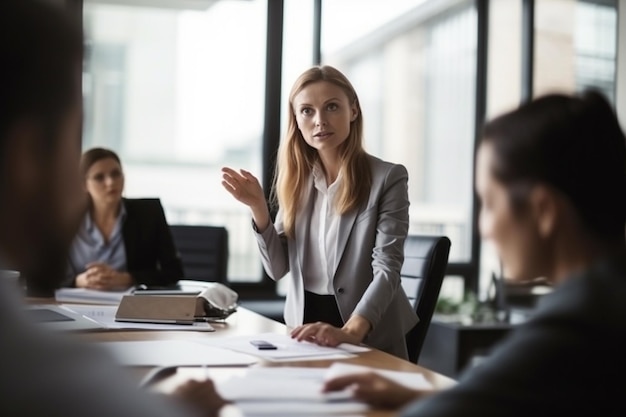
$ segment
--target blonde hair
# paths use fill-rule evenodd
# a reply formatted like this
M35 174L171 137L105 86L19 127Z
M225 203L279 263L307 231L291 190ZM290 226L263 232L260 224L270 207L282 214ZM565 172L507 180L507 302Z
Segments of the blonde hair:
M344 214L356 208L367 199L371 185L371 171L367 156L362 144L363 118L357 94L349 80L338 70L330 66L317 66L309 69L299 76L292 88L289 97L288 122L286 135L279 148L272 192L272 202L282 208L284 230L287 237L293 238L295 234L295 225L296 215L307 194L308 179L315 164L320 159L317 151L306 143L298 127L293 106L294 99L307 85L321 81L329 82L341 88L357 111L356 119L351 122L348 138L339 149L341 160L340 174L343 179L338 190L335 208L339 214Z

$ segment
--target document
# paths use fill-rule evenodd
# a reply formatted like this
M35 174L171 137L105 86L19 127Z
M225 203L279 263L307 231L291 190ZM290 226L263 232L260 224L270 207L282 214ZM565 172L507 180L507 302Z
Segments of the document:
M112 354L119 364L126 366L232 366L249 365L257 362L257 358L244 354L210 346L190 340L153 340L149 341L93 342Z
M369 407L365 404L354 399L349 391L322 393L327 368L279 367L253 367L246 370L245 374L216 382L216 389L223 397L236 403L246 416L314 416L351 413L355 414L368 412Z
M252 336L241 336L212 340L202 341L205 343L260 357L267 360L274 361L317 360L342 359L355 357L357 353L368 351L371 349L366 347L347 344L342 344L335 348L321 346L308 342L299 342L293 339L287 334L264 333ZM276 349L269 350L257 348L250 342L254 340L262 340L274 345Z
M316 417L332 415L337 415L343 417L364 417L370 408L365 404L353 401L347 402L331 402L305 403L297 401L281 401L279 402L238 402L237 406L242 412L245 417L262 417L266 416L279 417L285 416L304 417Z
M216 389L223 397L236 403L246 417L253 416L315 416L340 414L344 417L348 414L353 415L366 413L369 409L368 405L354 399L349 389L337 392L323 393L324 381L343 375L366 372L378 373L398 383L413 389L432 389L432 385L424 378L423 374L416 372L393 371L358 365L336 363L327 368L291 367L253 367L246 369L245 373L223 380L216 381Z
M351 374L366 373L374 372L397 383L416 390L428 390L433 389L432 384L425 378L423 374L415 372L393 371L358 365L343 363L334 363L326 370L324 377L325 380L329 380L334 378Z
M109 305L89 305L67 304L62 307L76 313L84 316L100 324L103 328L108 329L160 330L191 331L213 331L215 330L208 322L196 322L192 324L163 324L151 323L129 322L119 322L115 321L115 315L118 307Z

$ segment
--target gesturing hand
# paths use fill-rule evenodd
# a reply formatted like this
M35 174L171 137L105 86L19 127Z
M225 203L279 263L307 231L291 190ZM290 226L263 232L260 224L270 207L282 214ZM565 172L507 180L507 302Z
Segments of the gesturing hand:
M222 167L222 186L239 201L249 207L252 213L253 220L258 228L262 231L269 225L270 217L263 190L257 178L249 172L242 169L238 172L228 167Z
M225 189L239 201L247 206L252 207L262 204L265 205L265 197L261 186L257 178L249 172L242 169L238 172L225 166L222 170L222 184Z

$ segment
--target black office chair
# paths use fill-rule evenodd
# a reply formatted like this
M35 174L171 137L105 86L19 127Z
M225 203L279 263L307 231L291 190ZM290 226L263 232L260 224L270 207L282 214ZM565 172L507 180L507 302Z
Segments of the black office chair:
M228 241L228 232L225 227L217 226L193 225L170 225L173 239L181 258L186 279L190 280L207 281L227 283L227 270L229 254Z
M448 262L450 248L451 244L450 239L444 236L409 235L405 242L405 258L401 273L402 286L411 303L415 308L420 322L406 334L406 343L410 361L417 364L420 352L433 315Z

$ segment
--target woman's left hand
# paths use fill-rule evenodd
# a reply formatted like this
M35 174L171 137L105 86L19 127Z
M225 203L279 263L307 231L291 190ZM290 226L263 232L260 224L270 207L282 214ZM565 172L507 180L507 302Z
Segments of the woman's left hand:
M321 346L335 347L342 343L360 344L362 340L356 335L344 330L323 322L318 322L314 323L309 323L299 326L292 330L291 337L299 341L307 341L315 343Z
M121 272L116 270L105 263L95 262L87 265L87 279L90 284L88 287L101 290L116 290L129 288L133 282L131 275L125 272Z

